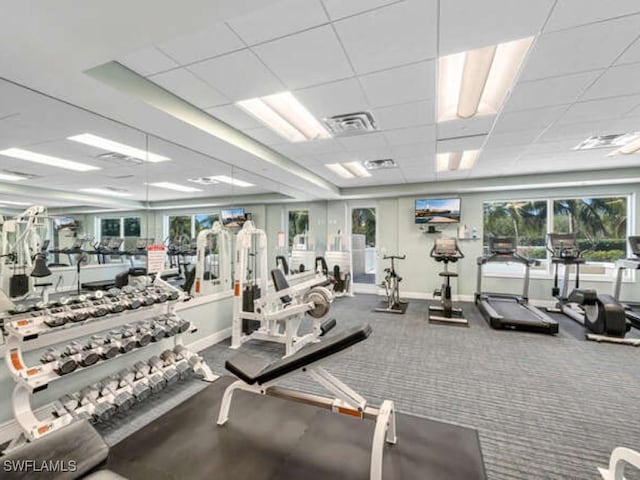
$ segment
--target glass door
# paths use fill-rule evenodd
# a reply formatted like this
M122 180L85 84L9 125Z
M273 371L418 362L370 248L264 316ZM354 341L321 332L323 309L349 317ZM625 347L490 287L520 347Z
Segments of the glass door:
M354 283L361 284L375 284L376 270L376 211L375 207L360 207L351 209L352 258L353 260L353 277Z

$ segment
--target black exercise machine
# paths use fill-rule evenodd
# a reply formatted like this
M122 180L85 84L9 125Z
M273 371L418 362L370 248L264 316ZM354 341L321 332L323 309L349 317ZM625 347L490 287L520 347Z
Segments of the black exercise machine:
M539 261L525 257L517 253L517 244L514 237L502 237L500 238L491 238L489 242L490 255L477 258L478 269L477 276L477 288L475 296L476 304L490 326L497 329L504 328L518 329L551 334L558 333L558 322L528 302L528 296L530 273L530 267L539 263ZM482 292L482 274L484 264L493 263L514 263L523 264L525 271L522 295L499 293Z
M371 419L376 421L371 451L370 480L382 480L382 461L385 443L396 444L396 439L394 402L385 399L379 408L370 407L364 398L323 368L321 364L356 344L368 338L372 331L369 324L347 330L298 351L290 356L271 363L261 358L242 353L237 354L225 363L225 368L240 378L226 388L222 401L217 423L220 427L228 421L232 397L236 390L242 390L260 395L267 395L327 409L334 412L362 419ZM277 383L294 374L304 374L310 376L333 394L336 398L331 398L299 392L277 386Z
M430 323L452 324L453 325L468 326L468 320L462 317L462 309L453 306L450 281L451 277L458 277L457 273L448 271L448 264L456 262L464 257L455 238L442 237L436 239L430 253L431 258L444 264L444 270L438 274L444 278L443 284L439 290L434 290L433 297L440 297L440 306L430 305L428 317Z
M546 310L553 312L562 313L585 327L589 332L586 336L589 340L640 345L640 339L628 339L624 338L630 328L630 324L626 319L623 306L611 295L600 294L594 289L580 288L580 266L586 263L584 253L588 250L580 250L575 234L548 233L547 248L551 253L551 260L554 267L554 282L552 294L558 301L555 308ZM575 267L575 286L571 293L568 292L571 265ZM563 275L562 286L559 285L559 265L563 265Z
M404 260L406 255L399 256L395 255L388 256L384 255L383 259L391 259L391 266L385 269L385 278L383 284L385 291L385 299L382 306L374 309L374 311L388 313L403 314L406 312L409 302L400 300L399 285L402 279L396 272L394 260Z

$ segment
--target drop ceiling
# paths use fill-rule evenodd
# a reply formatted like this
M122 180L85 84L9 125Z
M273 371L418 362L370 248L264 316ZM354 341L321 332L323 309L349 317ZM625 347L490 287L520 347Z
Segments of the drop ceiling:
M121 187L130 190L137 202L275 193L301 199L340 197L289 172L201 131L83 74L86 70L114 60L320 176L347 192L352 187L396 186L399 193L406 184L515 175L640 167L640 155L609 157L601 150L573 152L572 147L589 136L640 130L640 3L629 0L606 2L595 0L398 0L363 0L197 1L187 7L144 0L124 18L117 13L124 2L79 7L68 0L52 11L44 6L15 4L8 8L13 19L0 32L0 66L6 79L54 97L47 97L5 82L0 85L0 148L21 147L99 165L103 170L81 174L31 165L0 156L0 170L20 170L38 176L24 183L30 186L70 191L81 185ZM504 107L498 115L435 124L437 57L533 35L537 38ZM367 110L373 114L379 131L363 135L291 144L238 108L235 101L289 90L318 118ZM150 150L173 159L156 165L113 164L95 159L95 149L64 140L68 136L86 131L144 147L145 131L153 135ZM233 169L242 179L256 184L249 191L222 185L194 194L147 188L143 183L166 181L182 183L189 177L222 174ZM399 168L372 172L372 177L343 179L326 168L324 164L371 160L393 157ZM436 152L483 148L473 170L436 173Z

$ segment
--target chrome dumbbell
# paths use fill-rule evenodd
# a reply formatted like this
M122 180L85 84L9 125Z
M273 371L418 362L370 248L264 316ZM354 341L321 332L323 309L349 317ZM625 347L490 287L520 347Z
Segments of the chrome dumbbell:
M60 375L65 375L75 371L78 365L77 361L72 357L62 355L56 348L48 348L41 357L40 360L43 364L54 363L53 370Z
M136 342L138 347L144 347L149 344L152 340L152 331L143 324L139 323L133 327L136 331Z
M119 412L127 411L135 403L135 399L132 394L127 390L120 389L120 379L118 375L114 375L105 379L101 383L101 396L113 395L113 403Z
M108 359L112 358L117 355L119 351L119 347L116 345L111 343L108 338L100 335L93 335L89 340L86 348L95 351L100 357L104 359Z
M70 357L76 357L79 365L85 367L95 364L99 359L98 353L91 349L87 349L78 342L77 341L73 341L65 347L63 354Z
M110 331L107 337L112 344L116 345L121 353L126 353L132 350L136 345L135 332L128 329L123 329L117 330Z
M137 379L137 371L134 369L126 369L121 371L118 375L120 382L120 387L129 386L136 401L142 401L148 397L151 393L151 390L146 379L142 376Z
M166 386L167 382L163 374L162 369L163 364L161 360L157 357L152 357L146 364L147 371L147 375L149 379L149 383L152 393L156 393ZM143 370L145 369L137 364L137 370Z

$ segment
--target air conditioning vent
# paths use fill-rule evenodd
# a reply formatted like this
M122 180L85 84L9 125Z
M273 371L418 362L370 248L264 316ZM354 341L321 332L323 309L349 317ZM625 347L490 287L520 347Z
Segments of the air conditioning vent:
M188 179L187 181L194 183L196 183L202 185L209 185L218 184L219 182L211 177L200 177L196 178Z
M324 119L324 123L333 134L335 136L348 136L365 134L378 130L374 119L371 113L367 112L356 112L353 113L338 115Z
M382 159L378 160L371 160L363 162L364 167L369 170L373 170L386 169L397 168L397 165L393 159Z
M96 156L97 159L102 160L110 161L112 164L114 160L119 164L125 165L126 164L130 165L132 161L137 164L141 164L144 162L137 158L115 152L106 152L108 153L103 153Z
M573 150L585 150L603 148L621 147L640 138L640 132L631 132L633 133L616 134L593 136L589 137L573 148Z

